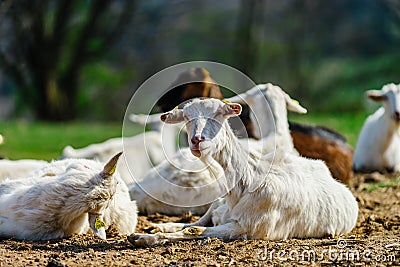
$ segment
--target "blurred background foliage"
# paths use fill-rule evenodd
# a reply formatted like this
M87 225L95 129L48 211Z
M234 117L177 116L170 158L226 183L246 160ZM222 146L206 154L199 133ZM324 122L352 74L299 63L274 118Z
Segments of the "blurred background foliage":
M143 81L164 68L182 62L196 60L208 60L228 64L244 72L257 83L271 82L279 85L301 101L312 113L317 112L338 114L342 112L363 113L367 108L363 93L367 89L379 88L389 82L399 83L400 37L400 5L398 0L342 0L328 1L306 0L202 0L136 0L5 0L0 2L0 118L26 118L50 121L93 120L121 121L130 98Z

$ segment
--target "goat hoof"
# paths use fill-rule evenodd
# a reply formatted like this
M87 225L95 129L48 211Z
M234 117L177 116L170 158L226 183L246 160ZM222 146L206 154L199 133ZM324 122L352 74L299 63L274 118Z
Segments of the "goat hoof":
M126 238L128 239L128 240L132 245L137 246L143 246L147 245L143 242L143 235L139 234L132 234Z
M133 243L140 238L140 235L135 234L131 234L131 235L127 237L128 241L132 243Z
M143 246L151 246L156 245L160 242L159 241L156 235L146 234L133 234L127 237L127 238L129 242L133 245L138 247Z
M174 233L183 229L186 225L182 223L164 223L160 224L152 224L150 231L150 233L154 234L157 233Z

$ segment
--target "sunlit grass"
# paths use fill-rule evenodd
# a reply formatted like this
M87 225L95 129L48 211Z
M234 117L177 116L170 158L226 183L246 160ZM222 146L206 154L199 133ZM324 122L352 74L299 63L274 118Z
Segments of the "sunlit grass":
M9 122L0 122L0 132L5 138L5 143L0 146L0 156L12 159L28 158L49 160L59 158L64 147L70 145L76 148L82 147L90 144L104 141L109 138L121 136L122 129L122 125L117 123L87 123L83 122L63 123L26 122L16 121L11 121ZM138 127L136 132L140 132Z
M399 184L400 183L400 179L398 178L393 178L393 179L386 181L375 183L370 184L366 189L366 192L370 192L374 191L378 189L390 187L393 187Z

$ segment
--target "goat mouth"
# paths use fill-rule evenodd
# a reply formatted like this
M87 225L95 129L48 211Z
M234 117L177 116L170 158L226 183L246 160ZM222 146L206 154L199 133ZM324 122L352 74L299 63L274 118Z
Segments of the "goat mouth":
M201 152L199 148L191 148L191 152L194 156L199 157L201 157Z
M208 141L203 141L196 144L191 144L190 149L192 154L197 157L200 158L201 158L209 154L210 154L210 142Z

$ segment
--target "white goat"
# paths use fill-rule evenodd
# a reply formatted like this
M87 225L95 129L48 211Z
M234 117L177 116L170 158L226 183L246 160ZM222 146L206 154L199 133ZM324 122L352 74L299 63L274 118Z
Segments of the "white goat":
M189 149L185 148L178 151L176 155L158 165L149 171L142 181L132 186L129 191L131 198L136 200L140 211L147 214L161 213L171 215L180 215L189 211L193 214L198 215L204 214L209 209L209 203L213 202L220 194L220 190L218 184L216 184L209 171L204 164L191 154Z
M157 113L148 115L142 114L130 114L129 116L129 120L135 123L145 126L149 125L151 130L161 132L161 130L163 126L162 122L160 120L160 116L163 114L161 113Z
M4 139L3 135L0 134L0 145L4 143Z
M179 134L182 129L182 124L172 125L165 124L161 122L160 117L163 113L156 113L148 115L140 114L142 115L136 114L129 114L129 120L135 123L139 124L143 126L149 125L152 131L152 132L156 132L160 134L160 138L162 141L162 148L160 148L160 152L164 152L166 158L173 156L177 150L177 138Z
M366 91L365 96L375 101L381 102L384 105L367 118L362 128L357 142L353 160L354 170L362 172L383 171L400 172L400 85L391 84L387 84L380 90L372 90Z
M125 154L125 160L121 162L118 167L118 171L126 184L130 184L136 181L142 180L146 172L166 158L163 151L162 141L160 133L154 131L150 131L136 136L124 138L113 138L101 143L93 144L83 148L75 149L70 146L65 147L62 154L62 158L81 158L94 159L103 162L112 155L119 151L124 150ZM130 169L127 165L127 162L131 162L135 167Z
M118 165L118 171L127 185L141 181L146 173L154 166L160 163L165 159L172 156L176 151L175 139L179 130L179 126L167 125L161 127L160 122L156 123L155 118L159 119L159 115L150 115L150 116L131 114L128 118L133 122L143 125L149 123L153 125L155 130L146 132L132 137L119 138L112 138L101 143L93 144L83 148L75 149L70 146L65 147L62 154L62 158L80 158L95 159L101 162L105 162L110 157L119 151L124 150L125 160ZM132 164L131 168L126 164Z
M192 155L189 149L181 149L177 154L149 171L141 182L132 186L130 190L131 198L136 200L140 211L149 214L158 212L170 215L179 215L185 212L189 211L196 215L203 214L207 211L209 204L221 195L219 186L210 175L209 171L201 161ZM258 137L263 139L259 141L246 139L240 142L260 150L264 153L274 150L275 146L297 155L289 131L289 127L287 119L287 109L301 113L308 112L298 102L292 99L279 87L269 83L256 86L240 95L227 99L229 101L247 103L251 109L250 117L254 125L259 125L257 132ZM217 214L221 209L215 212L213 217L215 224L219 220Z
M242 104L247 104L250 108L250 117L251 121L254 126L254 136L262 141L250 141L250 145L256 148L260 148L265 152L269 152L276 147L295 154L298 155L298 154L294 147L292 138L290 134L287 116L287 110L303 114L307 113L306 109L300 105L298 101L293 99L278 86L277 86L270 83L258 85L239 95L226 99L226 101Z
M1 160L0 161L0 182L6 179L11 179L20 178L28 176L31 172L37 169L39 169L47 165L48 163L47 161L39 160L28 159L18 160L13 160L3 159Z
M106 230L113 223L119 233L120 234L130 234L134 232L137 224L137 209L136 202L131 200L129 194L128 187L121 178L117 170L113 177L113 179L117 181L116 191L113 197L113 200L105 210L104 213L104 222L106 226ZM95 170L101 171L103 167L101 163L92 160L84 159L66 159L51 162L44 167L31 173L31 176L36 177L58 176L61 175L73 164L89 166ZM121 160L117 165L117 169L119 164L121 164Z
M225 170L226 186L231 189L226 196L227 210L221 225L212 227L202 227L208 220L201 220L180 231L172 233L136 234L129 236L128 240L135 245L153 245L180 240L213 237L225 239L236 239L241 238L277 240L291 238L301 238L330 236L348 233L356 225L358 209L356 200L347 187L333 179L326 165L321 161L302 158L278 149L275 153L263 156L259 151L244 146L238 140L231 129L227 121L227 117L238 116L241 112L240 104L227 104L215 99L202 100L196 99L181 109L173 110L163 115L162 120L168 123L186 122L187 131L191 152L207 164L215 179L220 179Z
M66 237L76 233L81 234L86 233L90 226L94 233L102 239L106 238L104 218L107 209L116 204L116 199L121 181L114 173L118 159L121 154L120 152L106 164L104 168L96 162L92 161L70 162L66 160L61 163L54 163L55 168L48 167L42 171L37 171L37 175L26 178L6 181L0 184L0 237L35 240L45 240ZM64 173L60 171L63 164L65 168ZM56 172L43 173L47 170ZM134 226L136 221L131 222Z

